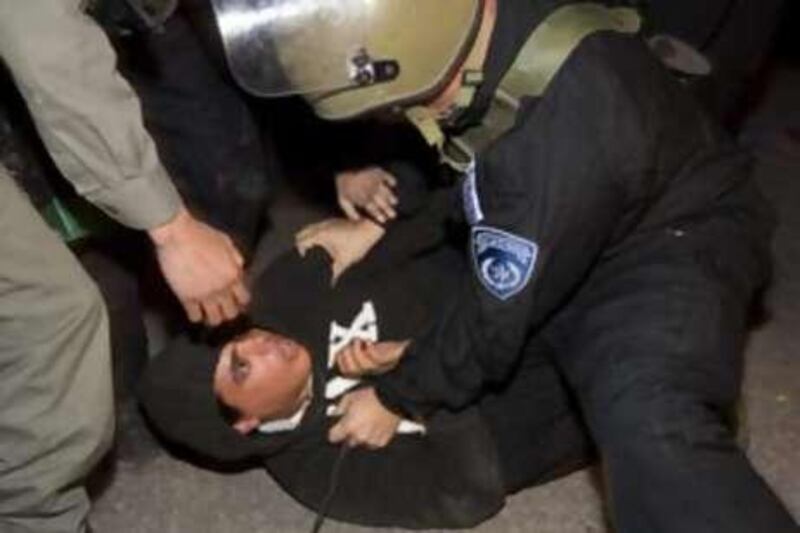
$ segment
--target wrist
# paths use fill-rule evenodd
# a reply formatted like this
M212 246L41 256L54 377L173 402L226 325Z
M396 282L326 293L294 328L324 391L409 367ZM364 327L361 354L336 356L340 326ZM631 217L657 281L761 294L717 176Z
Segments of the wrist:
M356 223L363 236L373 242L376 242L382 238L386 231L382 225L369 218L364 218Z
M154 228L146 230L151 240L156 247L161 247L177 240L185 228L190 224L193 219L185 207L181 207L175 216L167 222Z

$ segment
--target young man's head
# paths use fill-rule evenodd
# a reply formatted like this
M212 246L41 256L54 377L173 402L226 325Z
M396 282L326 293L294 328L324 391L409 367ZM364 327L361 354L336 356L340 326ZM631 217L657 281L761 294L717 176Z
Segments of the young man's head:
M299 409L309 397L311 359L308 350L285 336L272 333L266 329L252 329L220 345L209 339L205 341L186 335L174 340L163 353L150 362L141 381L138 394L142 406L154 428L171 443L217 461L235 462L271 455L284 447L293 437L294 432L264 434L253 430L263 421L290 415ZM227 420L220 406L236 415Z
M311 0L296 3L274 2L243 8L240 3L212 2L231 70L241 86L259 96L303 94L320 117L333 120L347 119L370 113L389 111L434 103L455 84L460 85L464 64L474 58L479 69L493 28L496 0ZM471 57L476 48L482 49L478 57Z
M224 344L219 353L213 376L213 390L218 400L232 415L231 423L236 430L245 435L266 421L288 417L294 414L311 398L311 357L307 349L292 339L263 329L253 328Z
M287 418L299 412L310 396L313 364L311 343L308 300L297 296L308 290L315 294L330 290L330 279L318 273L328 266L326 253L319 247L307 252L303 261L294 250L280 257L253 282L253 298L249 311L249 326L241 324L217 332L191 331L174 339L163 352L149 362L138 391L142 406L154 428L171 443L217 461L232 462L270 456L301 436L299 432L287 431L262 432L253 430L264 422Z

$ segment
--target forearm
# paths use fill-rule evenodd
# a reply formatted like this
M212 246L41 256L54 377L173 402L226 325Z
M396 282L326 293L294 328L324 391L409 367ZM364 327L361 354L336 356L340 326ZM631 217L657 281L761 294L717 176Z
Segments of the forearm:
M376 378L376 386L379 396L386 406L409 418L423 418L439 408L458 410L474 402L483 392L488 383L501 383L513 368L525 339L531 328L531 312L535 291L532 283L509 301L500 300L486 290L468 264L453 264L446 273L450 277L445 290L446 297L431 306L429 325L415 332L414 338L396 368Z
M174 219L182 205L180 198L160 160L153 142L143 125L138 100L128 85L116 72L114 53L104 34L80 9L80 2L76 0L49 1L39 0L24 1L0 0L0 52L27 103L43 141L57 166L79 193L123 224L136 229L151 229Z

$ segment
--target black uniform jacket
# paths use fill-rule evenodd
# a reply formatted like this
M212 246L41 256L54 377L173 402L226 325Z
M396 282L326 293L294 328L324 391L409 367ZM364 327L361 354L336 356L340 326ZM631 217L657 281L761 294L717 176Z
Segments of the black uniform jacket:
M634 252L640 244L674 231L684 232L686 253L709 256L711 267L746 299L763 277L771 216L750 180L749 157L733 145L637 37L601 31L585 39L563 65L542 97L524 99L514 127L476 158L474 188L463 191L473 221L469 251L473 270L460 276L436 324L417 337L398 367L378 380L377 391L383 403L406 416L422 415L442 405L455 409L472 401L488 383L506 380L525 339L568 304L595 264L615 255ZM497 84L534 28L557 2L505 0L498 2L498 19L485 67L485 81L475 101L456 124L456 132L479 121ZM505 263L492 263L492 257L504 256Z

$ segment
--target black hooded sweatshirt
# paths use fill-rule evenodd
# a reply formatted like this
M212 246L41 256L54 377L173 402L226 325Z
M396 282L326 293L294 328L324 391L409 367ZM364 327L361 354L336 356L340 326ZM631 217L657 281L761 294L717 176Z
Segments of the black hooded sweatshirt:
M410 339L435 318L442 301L446 301L454 272L465 267L458 251L446 248L416 251L415 225L423 221L402 222L363 261L345 273L334 286L330 286L331 270L328 255L316 248L303 259L295 252L286 253L266 270L253 290L263 295L249 313L254 324L297 338L312 353L313 399L296 430L264 436L273 443L288 440L278 453L265 455L265 463L271 474L290 494L309 507L319 510L325 499L340 447L327 443L327 432L337 419L328 411L340 396L334 396L333 383L341 378L332 367L332 353L355 337L371 340ZM498 511L503 506L505 490L494 440L475 406L457 413L440 412L425 420L426 434L408 433L397 435L388 447L376 452L361 448L350 450L342 465L327 514L336 519L374 526L399 526L409 528L470 527ZM369 384L368 378L355 387Z

